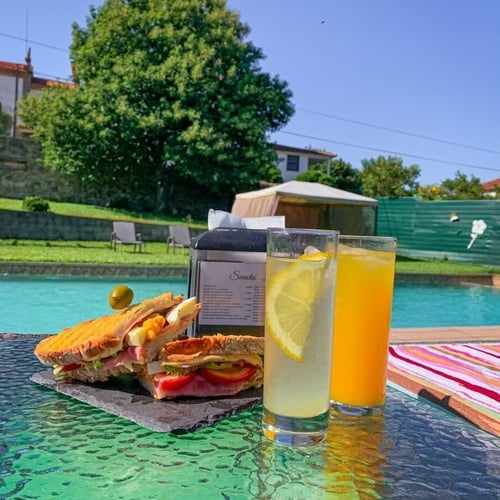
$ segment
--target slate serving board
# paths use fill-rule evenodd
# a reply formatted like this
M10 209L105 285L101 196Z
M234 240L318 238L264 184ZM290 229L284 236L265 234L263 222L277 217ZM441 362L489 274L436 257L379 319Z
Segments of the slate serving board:
M184 433L196 430L213 424L237 413L260 405L262 401L262 389L249 389L235 396L215 398L180 398L174 401L170 400L156 400L147 393L137 381L129 377L122 377L103 383L86 384L77 382L71 383L63 383L54 381L52 370L46 370L31 375L31 381L110 413L129 420L141 426L156 432Z

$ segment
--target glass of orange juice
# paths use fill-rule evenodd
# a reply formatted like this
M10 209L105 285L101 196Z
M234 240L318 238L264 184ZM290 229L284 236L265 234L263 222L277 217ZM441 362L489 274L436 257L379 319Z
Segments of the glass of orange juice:
M395 268L396 240L390 237L340 235L338 251L338 266L336 286L334 328L330 393L331 412L334 417L336 412L351 415L370 415L381 413L385 401L387 362Z
M269 228L267 235L266 280L265 303L265 331L263 413L263 433L270 440L278 444L303 446L318 443L325 439L329 418L329 395L334 297L338 232L307 229L289 229Z

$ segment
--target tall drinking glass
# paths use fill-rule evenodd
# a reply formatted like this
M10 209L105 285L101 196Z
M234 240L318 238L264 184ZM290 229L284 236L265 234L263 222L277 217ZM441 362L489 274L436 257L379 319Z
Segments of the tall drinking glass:
M270 228L267 234L266 287L265 298L265 347L264 360L263 431L265 436L272 441L286 445L307 445L321 442L326 435L329 416L329 388L330 380L333 314L338 236L338 232L321 230Z
M336 288L333 351L332 352L331 399L332 415L336 412L353 415L368 415L380 413L385 401L386 378L395 266L396 241L392 237L346 236L342 235L339 240L338 257L338 272Z

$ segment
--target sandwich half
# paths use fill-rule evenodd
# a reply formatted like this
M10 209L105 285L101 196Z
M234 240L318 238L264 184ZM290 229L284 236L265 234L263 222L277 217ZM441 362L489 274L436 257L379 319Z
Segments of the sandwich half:
M183 295L174 295L169 292L111 314L82 322L71 328L66 328L56 335L45 338L36 346L34 352L38 359L44 364L53 366L55 378L60 381L77 380L87 382L105 381L114 376L141 371L146 364L156 358L159 352L166 343L178 338L195 319L201 308L194 297L185 300Z
M140 383L157 399L171 399L183 396L194 397L209 397L234 395L248 388L260 388L263 383L263 366L262 359L264 348L264 339L260 337L216 334L202 337L197 337L173 341L166 344L160 352L157 360L147 363L144 371L136 375Z

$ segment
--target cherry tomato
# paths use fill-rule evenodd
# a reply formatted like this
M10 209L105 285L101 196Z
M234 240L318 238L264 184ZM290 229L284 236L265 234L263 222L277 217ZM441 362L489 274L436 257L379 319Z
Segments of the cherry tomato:
M196 371L192 371L185 374L179 375L172 375L166 374L156 375L154 379L158 381L158 387L160 391L164 391L166 392L179 389L188 383L193 380L196 375Z
M250 378L256 373L257 369L255 366L248 364L238 366L234 366L230 368L219 369L203 368L200 369L200 374L208 381L215 384L228 384L245 381Z

